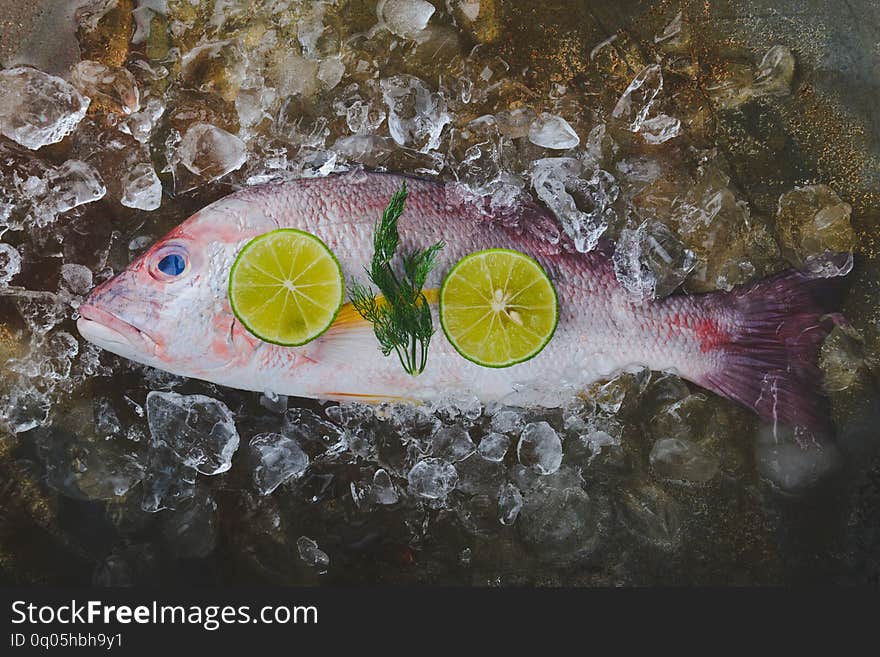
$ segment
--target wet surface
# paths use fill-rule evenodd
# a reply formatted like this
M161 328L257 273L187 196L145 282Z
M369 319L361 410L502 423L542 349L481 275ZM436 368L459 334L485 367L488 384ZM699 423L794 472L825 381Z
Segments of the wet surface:
M62 584L387 583L584 585L878 583L880 468L877 445L880 285L877 243L880 131L875 109L880 73L880 15L872 3L793 2L627 3L401 2L136 2L83 2L77 18L15 16L0 2L2 17L26 40L2 52L5 68L28 63L68 82L47 80L32 72L2 79L35 103L13 107L19 117L35 106L58 109L51 131L15 126L0 104L0 214L5 250L0 253L0 568L5 582ZM519 194L531 194L553 210L565 231L586 251L601 237L617 246L617 279L636 297L724 289L812 259L827 249L856 253L837 301L852 325L837 327L823 346L821 360L836 436L809 436L762 424L746 410L668 374L638 371L557 399L557 410L484 407L468 397L446 399L430 408L345 406L234 391L167 375L99 352L78 337L73 320L82 296L203 205L243 186L343 170L360 164L457 182L503 207ZM49 50L41 33L67 24ZM208 132L207 147L196 149L194 135ZM83 118L79 98L91 98Z

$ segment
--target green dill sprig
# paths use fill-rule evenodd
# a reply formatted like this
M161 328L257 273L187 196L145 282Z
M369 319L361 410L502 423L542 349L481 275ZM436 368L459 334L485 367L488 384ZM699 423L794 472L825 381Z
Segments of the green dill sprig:
M372 324L382 352L386 357L394 350L406 372L414 376L423 372L426 365L429 343L434 331L429 305L423 291L423 287L436 261L437 254L445 245L441 241L425 249L418 249L402 256L403 276L398 277L391 265L399 244L398 221L404 209L407 192L405 182L402 186L392 197L375 229L374 238L374 253L370 268L365 271L384 299L379 300L370 288L356 281L352 284L351 300L354 307L361 316Z

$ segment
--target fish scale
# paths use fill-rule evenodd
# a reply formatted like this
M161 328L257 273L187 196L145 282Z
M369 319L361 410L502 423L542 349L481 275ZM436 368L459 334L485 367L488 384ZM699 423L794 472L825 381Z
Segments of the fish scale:
M244 189L205 207L168 234L119 275L95 289L84 304L79 328L86 338L121 355L167 371L236 388L313 398L430 400L448 394L474 394L486 403L516 394L519 403L561 403L566 393L633 365L668 371L748 405L766 417L769 408L761 399L768 375L782 378L785 359L805 360L804 373L814 364L817 343L812 334L804 345L769 337L797 319L791 330L818 322L821 311L806 292L814 284L795 273L727 293L671 297L660 301L636 302L617 284L608 258L600 252L577 253L564 238L555 244L532 233L527 227L554 220L547 211L527 198L516 207L492 213L482 198L469 196L459 186L391 174L361 172ZM382 356L370 325L351 312L344 312L324 335L302 347L281 347L255 340L234 318L225 295L229 271L237 252L253 237L277 228L296 228L317 235L337 255L347 282L363 279L372 257L374 228L390 198L405 180L408 188L406 207L399 221L400 252L445 242L425 288L439 288L445 274L465 255L488 248L511 248L531 255L544 267L559 292L559 322L555 335L545 349L529 361L502 369L485 368L461 358L439 330L432 339L425 371L415 378L405 373L396 358ZM777 387L785 398L773 405L774 417L802 424L820 424L812 410L815 383L792 379ZM190 265L179 279L163 280L155 274L155 261L170 249L184 252ZM782 307L765 299L767 291L786 292L794 305Z

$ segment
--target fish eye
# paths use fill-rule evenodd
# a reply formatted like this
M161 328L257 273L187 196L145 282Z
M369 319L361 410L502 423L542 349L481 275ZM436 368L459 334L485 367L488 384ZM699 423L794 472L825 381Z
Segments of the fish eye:
M170 276L176 276L182 273L185 269L186 263L184 257L175 253L166 255L158 262L157 266L158 270Z
M149 268L151 275L158 280L163 281L169 281L180 277L188 271L189 267L189 259L187 251L181 245L171 245L159 249L153 256Z

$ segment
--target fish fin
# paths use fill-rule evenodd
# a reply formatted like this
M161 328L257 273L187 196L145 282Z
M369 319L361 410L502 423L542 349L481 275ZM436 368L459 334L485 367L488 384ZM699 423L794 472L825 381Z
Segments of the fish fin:
M728 293L736 311L738 320L733 334L723 343L716 346L723 351L717 367L700 382L705 387L723 396L744 404L766 420L826 433L832 429L818 361L818 353L823 341L835 323L844 322L842 316L828 313L837 281L826 278L812 278L801 272L787 271L764 280L743 286Z
M374 349L378 352L379 348L373 332L373 325L362 317L350 302L343 305L334 321L325 333L315 341L315 345L319 350L310 357L328 362L335 362L349 364L363 357L363 349ZM429 304L435 304L439 298L439 289L427 289L423 291ZM377 298L380 304L384 302L380 294Z
M362 327L365 325L369 328L370 324L355 309L351 302L343 304L328 331L340 331L348 329Z
M369 322L362 317L354 307L351 302L343 304L329 330L351 328L359 327L365 324L370 327ZM439 289L423 289L423 294L430 305L436 304L439 299ZM384 297L377 294L376 298L379 305L384 304Z
M363 318L353 307L351 303L347 303L342 306L334 321L324 334L314 341L313 352L309 357L324 362L344 364L350 364L363 358L364 349L377 348L373 331L372 324Z

